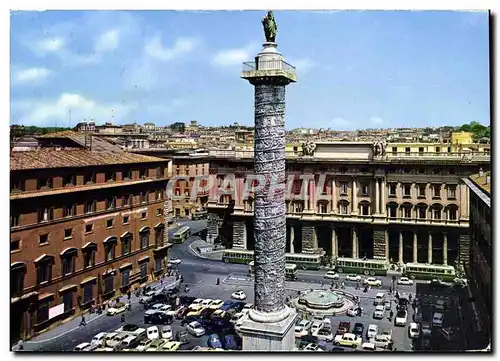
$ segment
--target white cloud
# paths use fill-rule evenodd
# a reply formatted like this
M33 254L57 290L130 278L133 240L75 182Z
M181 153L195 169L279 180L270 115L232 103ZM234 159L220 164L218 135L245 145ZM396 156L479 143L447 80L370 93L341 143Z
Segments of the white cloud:
M120 34L118 30L114 29L115 30L110 30L105 32L100 35L95 44L95 51L99 53L105 52L112 51L118 48L120 40Z
M98 122L108 121L112 118L119 121L128 115L133 108L128 105L117 103L109 103L111 104L100 103L76 93L63 93L56 99L46 100L29 99L12 102L12 112L21 124L46 125L51 125L56 122L60 124L67 124L69 109L71 111L73 123L86 119L94 119Z
M250 44L243 48L225 49L220 51L215 54L212 60L212 65L224 67L237 65L241 65L243 62L252 60L258 52L256 44Z
M34 47L33 48L44 54L47 53L54 53L59 51L63 49L65 45L66 41L63 37L55 37L51 38L48 38L39 40L34 42Z
M198 44L197 39L193 38L183 37L185 38L178 38L175 42L172 47L166 48L161 44L161 36L157 35L147 41L144 50L145 54L151 58L163 61L171 61L183 55L191 52L195 49Z
M384 121L382 118L378 117L371 117L370 119L370 123L379 125L385 122Z
M40 83L46 80L53 73L49 69L33 67L34 68L23 68L25 69L17 68L12 68L12 83L15 84L36 83Z
M302 73L306 73L312 69L315 65L313 61L307 58L302 58L304 59L295 59L289 60L285 59L285 61L289 63L296 68L296 70L300 77L301 72Z

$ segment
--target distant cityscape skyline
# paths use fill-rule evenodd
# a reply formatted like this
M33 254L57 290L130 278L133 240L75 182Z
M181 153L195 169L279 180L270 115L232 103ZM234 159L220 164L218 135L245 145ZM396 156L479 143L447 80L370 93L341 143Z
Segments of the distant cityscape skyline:
M260 23L263 11L215 12L148 11L46 11L42 12L11 12L11 124L72 127L84 119L94 118L97 125L109 121L120 124L152 122L159 126L169 125L183 119L195 119L204 126L253 125L251 91L240 78L241 62L252 60L262 46L254 39L264 39ZM314 129L349 130L455 126L475 121L485 125L490 125L489 54L489 12L427 11L342 11L336 12L276 11L279 49L287 56L286 60L297 67L298 83L288 88L287 129L299 128L305 124ZM231 28L231 37L221 36Z

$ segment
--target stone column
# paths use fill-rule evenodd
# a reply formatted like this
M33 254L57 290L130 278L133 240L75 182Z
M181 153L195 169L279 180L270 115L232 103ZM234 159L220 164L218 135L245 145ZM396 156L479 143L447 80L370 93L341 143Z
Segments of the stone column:
M294 240L295 236L294 231L294 227L292 224L290 227L290 253L295 253L294 250Z
M315 214L316 212L316 207L317 209L316 200L316 180L314 176L309 183L310 195L309 193L310 201L310 208Z
M358 239L357 230L356 228L352 228L352 250L353 248L352 255L353 253L352 258L356 259L359 258L358 251Z
M356 215L358 214L358 210L357 191L357 180L358 179L354 178L352 180L352 199L351 214Z
M380 212L380 202L379 185L379 179L377 178L375 178L375 213L377 216Z
M399 263L402 264L404 263L403 256L403 232L401 231L399 231L399 244L398 249Z
M444 233L443 236L443 264L446 265L448 264L448 240L447 233Z
M331 207L333 215L338 213L337 210L338 204L337 206L336 188L336 182L334 177L332 175L332 184L331 188L332 198L332 207Z
M273 193L269 192L269 186L255 190L254 223L255 251L254 308L243 318L241 328L243 351L292 351L295 343L293 328L297 314L295 309L286 306L285 275L286 222L285 201L285 86L296 81L295 69L286 67L282 56L277 50L277 43L269 42L263 45L263 49L257 56L251 66L246 65L240 77L249 81L254 87L254 168L255 174L273 183Z
M418 233L416 232L414 232L413 243L413 263L417 263L418 261Z
M331 227L331 242L332 256L332 260L335 260L338 256L338 242L336 233L336 229L335 227Z
M303 182L302 189L304 193L303 195L304 199L304 210L311 210L310 205L309 198L310 200L309 193L309 179L305 178L304 177Z
M384 230L385 248L385 258L388 262L389 260L389 238L387 229Z
M233 227L233 248L240 249L246 249L247 240L246 239L247 234L246 233L246 225L244 221L239 220L234 222Z
M432 264L432 250L433 244L432 233L429 232L428 239L428 264Z
M385 196L385 191L386 187L385 183L385 179L382 179L381 182L381 201L380 199L381 205L381 211L382 215L386 216L386 210L387 206Z

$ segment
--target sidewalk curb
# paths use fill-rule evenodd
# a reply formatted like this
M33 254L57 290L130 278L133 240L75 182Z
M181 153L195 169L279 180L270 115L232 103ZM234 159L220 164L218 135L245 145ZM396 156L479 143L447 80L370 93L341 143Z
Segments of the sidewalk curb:
M220 261L219 260L209 257L207 257L203 256L192 248L192 242L188 247L191 252L192 253L197 257L199 258L212 260L216 261ZM219 253L223 251L224 250L219 250L215 251L209 252L210 254Z

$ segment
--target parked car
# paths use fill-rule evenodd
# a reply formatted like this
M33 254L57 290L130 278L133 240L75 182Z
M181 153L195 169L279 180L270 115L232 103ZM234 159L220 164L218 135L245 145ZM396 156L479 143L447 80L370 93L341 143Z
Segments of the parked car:
M94 336L91 341L91 344L94 345L100 346L104 344L104 341L107 334L106 332L101 332Z
M155 340L160 338L160 329L156 326L152 326L147 328L147 338L150 340Z
M177 258L172 258L168 260L168 264L169 263L177 265L181 263L182 262L181 259Z
M391 310L391 301L387 300L384 302L384 306L386 310Z
M173 323L175 318L171 315L169 315L160 311L159 311L149 314L145 314L144 321L144 323L148 324L159 325L168 325Z
M359 275L353 274L349 274L346 276L346 280L351 281L353 281L357 282L361 281L361 276Z
M139 298L139 302L140 304L144 304L149 302L152 300L153 296L160 293L161 292L157 290L153 290L145 293L144 295Z
M140 341L138 346L134 349L137 351L145 351L150 345L153 341L152 339L144 339Z
M162 339L157 339L153 341L152 341L147 349L144 350L147 352L154 352L158 351L161 347L166 341Z
M323 341L332 342L334 338L334 336L330 329L324 328L317 330L313 335L317 337L318 339Z
M383 319L385 314L385 307L382 305L377 305L375 308L373 315L373 318L376 319Z
M107 340L106 342L106 346L112 348L114 348L120 345L121 345L122 341L126 339L126 338L130 336L130 334L125 332L122 332L115 335L111 340Z
M414 283L415 282L411 279L407 277L401 277L397 280L397 284L400 285L413 285Z
M135 324L124 324L126 325L122 326L116 330L117 333L124 332L133 332L139 329L139 326Z
M228 350L236 350L241 349L241 339L237 336L232 334L228 334L223 337L224 348Z
M355 306L348 309L347 314L347 315L352 317L361 316L362 312L363 312L363 308L359 306Z
M246 299L246 295L244 291L240 290L236 291L231 294L231 298L238 300L244 300Z
M144 307L145 309L149 309L152 308L153 305L160 304L168 303L170 301L170 297L167 295L163 293L157 293L152 296L150 300L144 303Z
M213 348L222 348L222 343L218 335L216 334L211 334L208 339L207 342L207 346Z
M231 300L225 300L223 304L219 309L223 311L227 311L232 308L235 304L235 301Z
M361 345L361 350L364 351L372 352L376 350L376 345L370 342L366 342Z
M373 277L369 277L365 279L363 283L366 285L374 287L378 287L382 286L382 281Z
M205 299L198 298L193 301L192 302L189 306L189 308L195 308L201 306L201 305L204 300Z
M224 302L223 300L217 299L218 300L214 300L209 306L209 308L215 310L219 309L223 306Z
M180 319L184 318L185 316L190 310L188 306L180 306L176 311L175 318Z
M378 305L384 305L386 300L386 295L387 294L381 292L377 293L374 300L373 305L377 306Z
M175 340L183 344L189 343L191 339L188 332L189 331L183 330L179 331L178 331L175 336Z
M442 327L444 318L444 314L439 312L437 312L433 314L432 325L434 327Z
M160 352L163 351L176 351L180 348L181 344L180 342L174 341L167 341L167 342L163 344L159 350Z
M300 338L309 334L309 331L312 325L312 324L310 321L306 320L301 320L295 327L295 336L296 338Z
M341 321L337 329L336 335L341 335L345 333L348 333L350 329L350 323L351 322Z
M356 335L357 336L362 338L363 333L364 329L364 325L361 323L356 323L354 326L352 333Z
M205 330L199 322L195 321L190 323L186 326L186 328L188 332L196 337L200 337L204 335L205 334Z
M434 309L437 311L442 312L440 313L444 312L445 309L447 304L446 305L446 301L442 299L438 299L434 305Z
M349 333L345 333L341 335L337 335L334 339L334 344L338 346L344 346L351 347L355 348L361 345L362 341L362 338L355 335L356 334Z
M233 315L230 321L230 323L234 323L233 324L237 323L240 319L244 317L245 315L244 313L240 312L241 313L237 313Z
M421 327L421 331L422 335L424 338L426 337L430 338L431 337L432 329L430 323L427 321L422 321L420 325Z
M367 339L369 339L373 338L377 335L378 331L378 326L374 324L370 324L368 327L367 332Z
M314 343L309 343L311 344L306 345L303 350L304 351L322 352L323 352L323 350L319 345Z
M338 280L339 278L339 274L334 271L328 271L325 275L325 279Z
M311 327L311 331L310 329L311 334L313 334L317 331L323 328L324 325L323 320L315 320L314 322L313 320Z
M73 351L77 352L81 352L85 350L84 349L90 346L91 344L87 342L83 342L85 343L81 343L76 346Z
M209 307L212 303L215 300L209 299L205 299L201 302L201 306L205 307Z
M409 334L410 338L418 338L420 335L420 328L418 324L413 322L411 322L409 328Z

